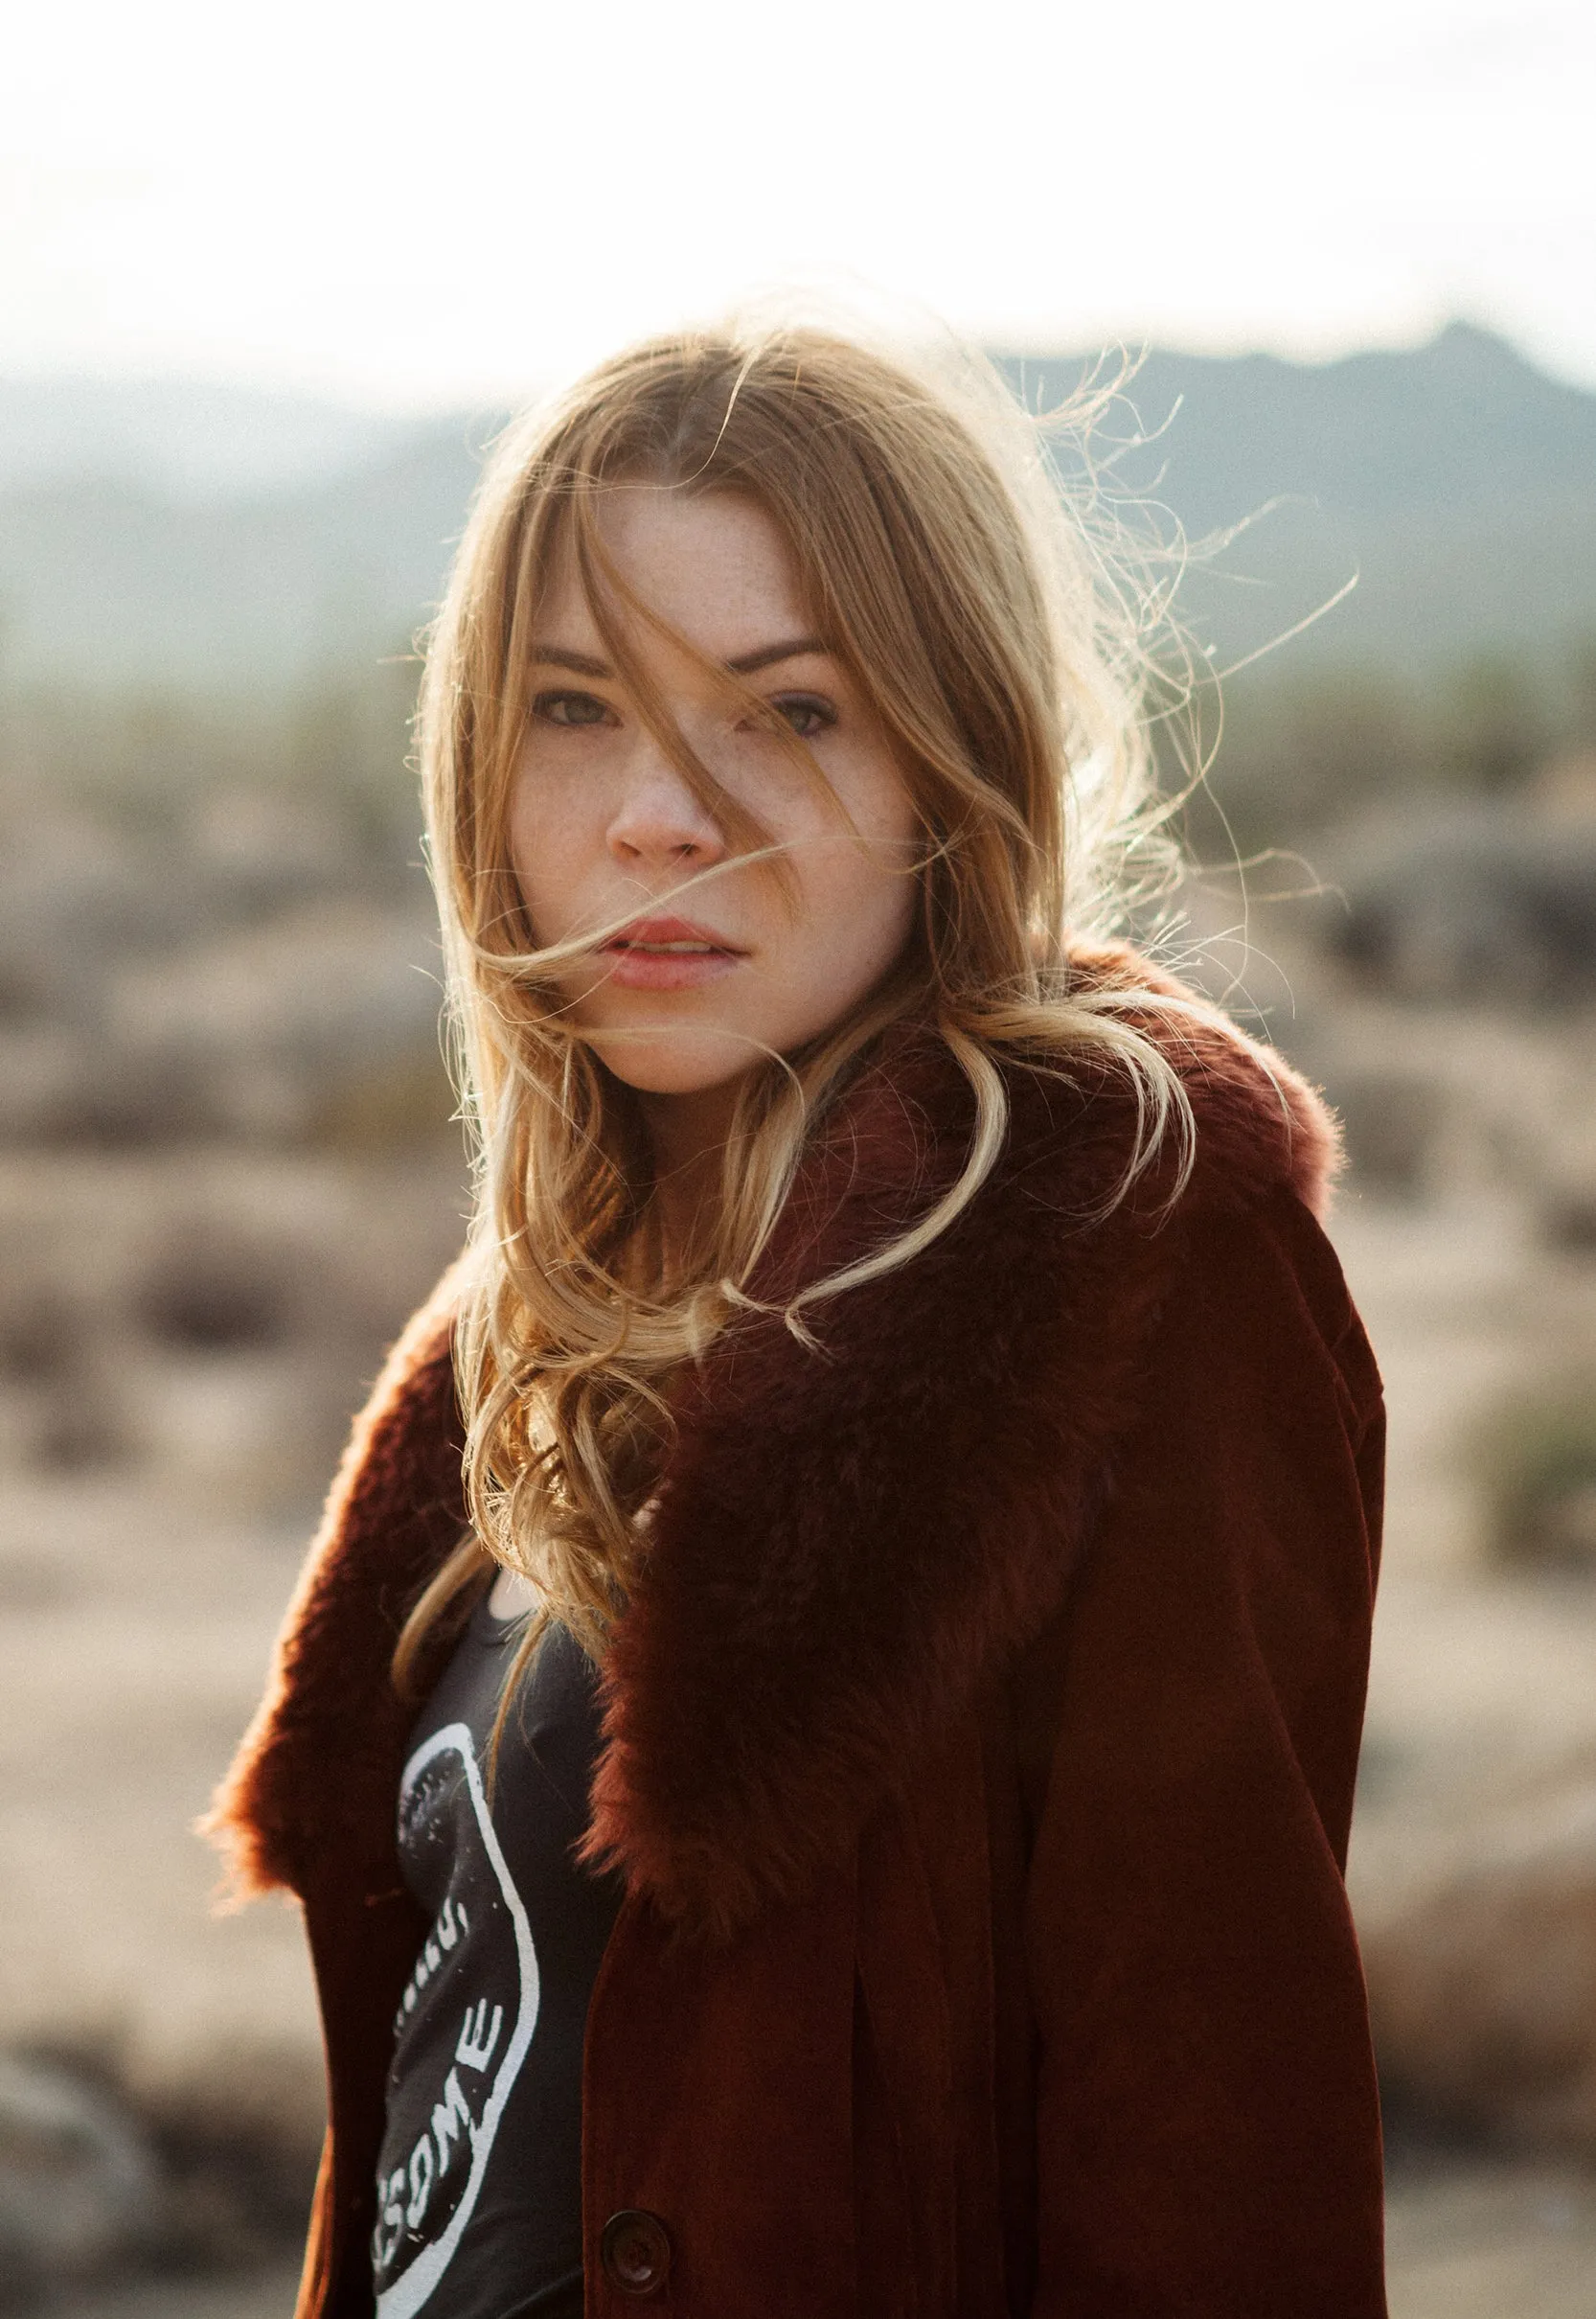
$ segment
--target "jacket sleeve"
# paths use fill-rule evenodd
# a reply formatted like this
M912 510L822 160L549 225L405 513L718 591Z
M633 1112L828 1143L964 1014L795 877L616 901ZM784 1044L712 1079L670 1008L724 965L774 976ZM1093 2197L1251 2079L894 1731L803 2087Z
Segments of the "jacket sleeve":
M1285 1192L1250 1214L1193 1221L1149 1359L1148 1386L1080 1576L1050 1679L1053 1752L1032 1853L1025 1931L1037 2044L1038 2271L1032 2319L1375 2319L1384 2312L1379 2126L1361 1969L1342 1879L1364 1698L1379 1530L1383 1428L1378 1373L1333 1253L1306 1208Z

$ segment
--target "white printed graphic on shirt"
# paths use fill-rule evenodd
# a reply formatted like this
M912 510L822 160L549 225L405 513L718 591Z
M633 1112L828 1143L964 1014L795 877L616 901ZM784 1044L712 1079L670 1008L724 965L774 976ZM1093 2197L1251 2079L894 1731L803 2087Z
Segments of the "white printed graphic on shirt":
M508 2042L503 2044L504 2006L483 1999L465 2008L451 2066L432 2109L430 2125L417 2140L406 2163L378 2183L378 2216L373 2248L379 2268L391 2262L405 2232L420 2229L436 2190L463 2163L469 2168L446 2227L376 2299L377 2319L415 2319L447 2269L476 2204L499 2123L534 2035L539 2006L539 1971L526 1911L511 1876L490 1819L469 1727L455 1722L433 1734L412 1756L401 1778L399 1806L402 1813L422 1775L447 1755L458 1758L476 1828L513 1928L517 1972L517 2005ZM467 1909L451 1897L445 1904L422 1949L400 2009L401 2021L445 1958L472 1930Z

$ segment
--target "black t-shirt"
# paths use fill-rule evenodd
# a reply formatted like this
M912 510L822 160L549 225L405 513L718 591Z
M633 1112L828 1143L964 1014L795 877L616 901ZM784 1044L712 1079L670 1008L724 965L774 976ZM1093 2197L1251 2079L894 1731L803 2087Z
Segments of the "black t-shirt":
M590 1992L620 1900L619 1879L582 1871L571 1849L584 1832L599 1724L593 1665L564 1629L550 1629L512 1707L499 1751L491 1807L486 1795L486 1754L518 1625L495 1619L483 1600L417 1725L399 1797L399 1848L405 1882L433 1920L397 2016L372 2256L379 2319L509 2319L581 2312L581 2107L583 2039Z

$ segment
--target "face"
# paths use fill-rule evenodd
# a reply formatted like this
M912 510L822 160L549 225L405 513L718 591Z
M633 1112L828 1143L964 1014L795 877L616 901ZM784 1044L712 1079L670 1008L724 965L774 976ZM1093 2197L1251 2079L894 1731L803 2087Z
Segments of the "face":
M609 1068L648 1097L680 1101L729 1089L770 1049L789 1054L831 1028L878 983L904 949L915 910L918 832L908 794L868 702L814 630L784 536L755 502L725 493L696 496L637 484L607 493L599 517L605 546L629 589L710 662L735 673L803 738L826 779L818 782L772 732L727 697L680 647L637 622L628 637L698 760L782 852L786 884L701 802L647 728L606 653L573 570L555 573L536 629L534 704L511 804L511 854L536 937L542 948L624 927L559 972L571 1013Z

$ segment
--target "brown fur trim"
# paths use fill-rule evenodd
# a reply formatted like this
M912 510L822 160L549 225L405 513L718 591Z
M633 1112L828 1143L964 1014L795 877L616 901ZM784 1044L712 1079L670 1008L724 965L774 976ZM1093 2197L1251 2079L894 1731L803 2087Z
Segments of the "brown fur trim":
M384 1837L394 1815L390 1760L409 1720L388 1679L388 1662L408 1606L462 1532L461 1435L448 1342L460 1274L455 1266L406 1326L353 1430L287 1612L262 1700L201 1828L228 1855L228 1896L240 1901L281 1885L303 1893L317 1851L344 1843L370 1848L374 1807ZM385 1819L372 1790L389 1789Z
M1319 1222L1325 1221L1345 1158L1338 1124L1319 1094L1272 1048L1248 1037L1223 1014L1124 944L1076 945L1072 953L1081 981L1100 992L1119 989L1176 1002L1179 1014L1132 1005L1126 1018L1152 1041L1180 1072L1198 1125L1197 1182L1208 1201L1236 1209L1251 1205L1278 1183L1288 1182Z
M1178 1069L1197 1118L1196 1169L1170 1217L1167 1158L1116 1207L1135 1111L1122 1073L1094 1064L1061 1079L1013 1069L1011 1137L997 1167L960 1222L905 1267L809 1310L819 1352L764 1314L723 1333L683 1392L647 1565L612 1637L604 1670L605 1724L587 1846L684 1931L723 1938L841 1856L919 1747L1059 1607L1135 1402L1140 1359L1162 1298L1173 1291L1184 1221L1206 1207L1245 1208L1286 1183L1321 1209L1334 1161L1334 1136L1321 1105L1287 1067L1195 1003L1189 1015L1137 1014ZM393 1878L392 1806L406 1720L386 1680L387 1656L407 1602L460 1531L459 1448L446 1354L447 1286L402 1340L357 1432L290 1617L269 1694L214 1817L248 1888L284 1880L304 1892L331 1849L366 1848L368 1879ZM881 1244L953 1179L968 1148L971 1097L941 1043L912 1029L899 1033L840 1106L801 1174L754 1289L770 1300ZM1101 950L1079 959L1090 983L1181 994L1126 953Z

